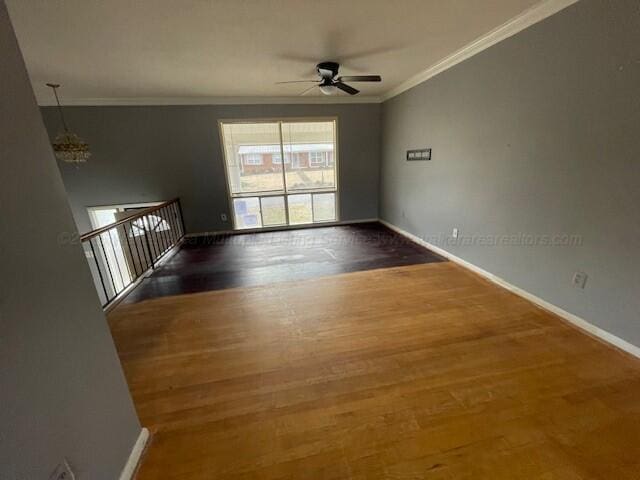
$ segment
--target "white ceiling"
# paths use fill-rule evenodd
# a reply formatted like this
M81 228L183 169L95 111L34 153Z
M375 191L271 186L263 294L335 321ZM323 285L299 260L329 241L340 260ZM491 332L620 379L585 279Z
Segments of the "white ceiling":
M306 88L303 84L275 85L277 81L315 78L314 67L318 61L333 60L342 63L341 74L380 74L384 78L381 84L353 84L363 92L358 97L379 97L536 4L538 0L88 0L6 0L38 100L42 104L51 104L51 92L43 85L47 82L62 83L61 98L68 103L81 103L91 98L124 103L140 98L157 99L160 103L174 99L236 97L295 97ZM321 95L317 89L307 96Z

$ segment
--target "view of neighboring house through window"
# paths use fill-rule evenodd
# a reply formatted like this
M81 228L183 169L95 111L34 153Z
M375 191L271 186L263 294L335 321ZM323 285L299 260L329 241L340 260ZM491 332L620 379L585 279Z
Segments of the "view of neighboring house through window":
M263 155L260 153L247 153L249 154L242 155L242 158L244 165L263 165Z
M273 153L271 156L271 160L273 164L278 164L282 163L282 157L281 153L277 152L279 153ZM286 155L285 156L285 163L290 163L290 155L288 154Z
M220 126L222 135L226 170L235 228L242 229L337 221L336 131L336 120L303 121L284 120L259 122L221 122Z
M316 167L321 166L325 166L326 160L326 153L328 152L320 151L313 151L309 153L310 166Z

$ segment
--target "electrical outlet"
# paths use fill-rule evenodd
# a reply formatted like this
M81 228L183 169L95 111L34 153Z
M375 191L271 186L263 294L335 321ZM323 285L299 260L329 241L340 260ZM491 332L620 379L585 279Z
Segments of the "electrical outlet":
M75 480L75 476L66 458L62 463L58 465L52 474L49 478L49 480Z
M453 238L456 239L458 238L458 232L459 234L458 228L453 228L452 235Z
M228 218L226 213L222 213L221 212L220 217L223 222L227 222Z
M588 276L585 272L578 271L574 273L574 275L572 281L573 286L577 288L584 289L585 287Z

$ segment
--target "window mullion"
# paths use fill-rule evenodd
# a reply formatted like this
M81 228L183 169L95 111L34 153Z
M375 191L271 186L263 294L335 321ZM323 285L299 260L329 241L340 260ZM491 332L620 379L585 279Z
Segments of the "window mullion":
M289 226L290 224L288 204L288 195L285 170L286 166L283 138L282 125L282 121L278 122L279 128L280 148L282 161L281 166L282 176L284 195L283 195L285 207L285 213L286 225Z

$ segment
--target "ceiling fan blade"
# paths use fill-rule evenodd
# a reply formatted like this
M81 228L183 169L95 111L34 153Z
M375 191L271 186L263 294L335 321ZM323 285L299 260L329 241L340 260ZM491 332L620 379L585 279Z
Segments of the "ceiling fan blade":
M337 78L338 81L363 82L378 82L382 81L381 76L377 75L365 75L363 76L342 76Z
M318 83L318 80L298 80L296 81L287 81L275 82L275 84L281 84L300 83L310 83L310 82L314 83Z
M348 85L341 82L335 82L333 85L339 89L351 95L354 95L360 92L356 89Z
M314 86L309 87L299 94L299 96L303 96L310 91L315 88L316 88L317 85L312 85Z

